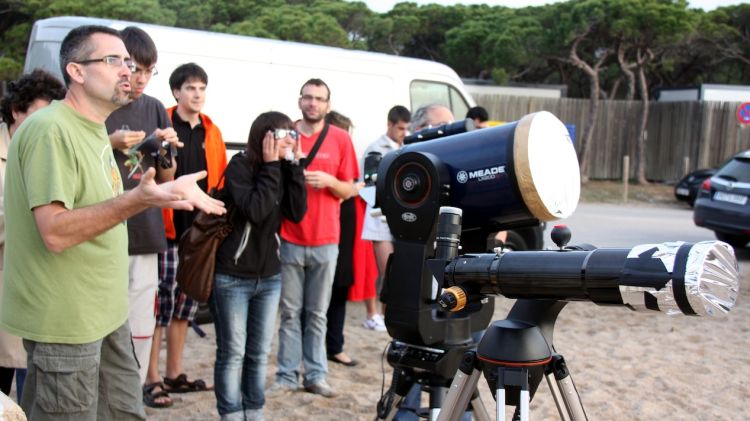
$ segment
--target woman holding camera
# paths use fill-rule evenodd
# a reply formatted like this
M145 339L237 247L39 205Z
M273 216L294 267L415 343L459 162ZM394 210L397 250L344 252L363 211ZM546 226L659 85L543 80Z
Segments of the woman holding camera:
M217 408L222 420L263 420L264 390L268 355L270 351L281 288L278 231L283 217L298 223L306 213L306 192L303 169L299 162L301 153L292 121L284 114L277 112L266 112L257 117L251 127L246 150L234 156L226 168L223 201L234 208L231 218L233 230L217 250L215 284L210 303L217 335L217 349L214 378Z

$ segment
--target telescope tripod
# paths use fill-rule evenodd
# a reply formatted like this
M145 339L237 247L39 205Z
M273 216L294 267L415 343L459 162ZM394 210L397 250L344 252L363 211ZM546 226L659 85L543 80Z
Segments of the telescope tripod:
M435 421L443 406L446 393L451 384L451 379L435 372L444 370L444 366L439 363L455 363L470 347L463 347L450 349L432 348L407 344L394 340L389 347L388 353L389 361L394 367L391 385L386 393L378 403L376 421L382 420L389 421L403 418L403 413L399 413L399 409L405 409L411 397L415 399L414 417L426 418ZM452 420L461 420L464 412L468 409L473 410L474 418L481 421L490 421L489 415L484 407L476 387L468 396L457 416ZM422 412L421 403L422 392L427 392L429 396L429 406L426 413ZM433 365L433 370L415 367L420 366L424 367L425 363ZM417 396L408 396L416 392Z
M567 303L563 301L518 299L506 319L493 322L488 328L476 348L464 347L461 360L451 382L450 374L440 375L423 368L414 368L413 357L417 357L420 362L442 359L452 353L452 360L457 357L455 349L449 351L408 345L394 340L389 351L389 361L395 367L391 387L378 404L378 420L392 421L405 397L415 383L423 384L430 393L429 419L440 421L459 421L467 409L473 410L474 420L489 421L490 417L482 402L477 389L479 378L483 373L496 401L496 420L505 420L505 405L517 406L512 420L529 421L529 405L542 379L546 378L561 419L567 421L586 421L587 417L563 356L554 351L553 340L554 325L559 313ZM391 358L393 353L400 356Z
M509 403L517 405L512 420L529 421L529 415L531 367L516 367L495 363L487 363L478 358L476 352L470 352L466 355L464 363L457 373L437 419L439 421L455 420L466 408L467 398L476 395L479 378L483 370L496 400L496 420L505 420L505 405ZM544 363L540 364L562 420L582 421L587 419L579 397L562 356L557 353Z
M476 350L467 352L454 378L438 417L438 421L455 421L465 409L470 399L476 394L479 377L483 373L496 401L496 420L505 420L505 405L516 405L513 420L529 421L529 405L543 377L546 379L559 413L561 420L583 421L587 418L579 396L562 355L555 353L552 343L552 335L556 318L566 303L552 300L518 300L505 320L493 322L485 333Z

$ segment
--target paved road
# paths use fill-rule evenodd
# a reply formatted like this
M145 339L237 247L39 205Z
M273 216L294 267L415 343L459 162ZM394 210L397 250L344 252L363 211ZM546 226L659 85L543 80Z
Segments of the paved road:
M559 223L567 224L572 232L571 244L589 243L599 247L630 247L640 244L658 243L677 240L691 242L715 240L713 232L703 228L696 227L692 220L692 212L691 208L661 207L638 205L626 205L581 203L571 217L564 220L549 222L545 237L545 247L555 248L549 236L549 232L552 226Z

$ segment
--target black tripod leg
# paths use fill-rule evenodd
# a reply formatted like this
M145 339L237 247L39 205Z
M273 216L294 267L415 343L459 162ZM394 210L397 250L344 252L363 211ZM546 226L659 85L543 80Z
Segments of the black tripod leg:
M412 375L403 370L398 369L394 369L391 385L386 393L382 396L377 405L377 415L375 419L377 421L383 420L390 421L394 418L402 401L413 385L415 381Z
M586 421L587 417L578 393L564 359L561 355L553 355L552 360L548 366L549 368L545 375L562 421Z

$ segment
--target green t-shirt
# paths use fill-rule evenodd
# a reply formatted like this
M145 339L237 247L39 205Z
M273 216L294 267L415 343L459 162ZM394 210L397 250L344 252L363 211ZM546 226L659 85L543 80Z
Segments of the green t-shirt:
M128 308L128 266L126 225L122 223L88 241L54 254L45 247L31 209L57 201L70 210L85 207L114 198L122 193L122 183L104 125L89 120L61 101L55 101L49 106L34 113L18 129L11 143L6 172L5 204L6 218L5 280L0 307L0 325L13 334L38 342L81 344L95 341L114 331L126 321Z

